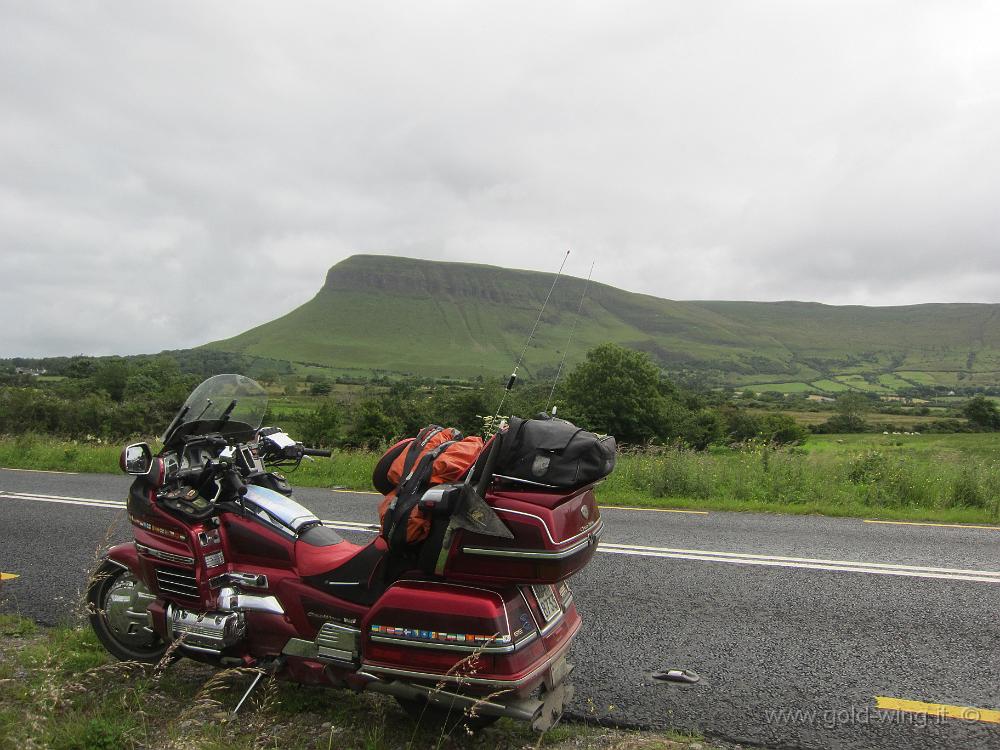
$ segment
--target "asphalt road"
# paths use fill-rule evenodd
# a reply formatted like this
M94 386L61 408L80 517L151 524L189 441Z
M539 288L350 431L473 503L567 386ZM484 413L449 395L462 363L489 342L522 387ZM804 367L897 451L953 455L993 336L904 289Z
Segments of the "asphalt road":
M585 624L574 648L575 715L628 725L691 729L739 743L803 748L1000 748L1000 556L1000 528L867 523L862 520L723 513L697 514L605 508L606 532L598 555L572 583ZM20 576L2 583L3 607L51 624L74 616L89 569L103 548L128 536L128 524L120 507L129 481L123 476L0 471L0 571ZM296 497L326 521L356 523L375 522L376 496L302 488ZM656 682L652 674L674 667L694 669L703 679L692 687ZM922 707L901 701L928 702L930 715L904 710ZM344 536L360 541L366 534L347 530Z

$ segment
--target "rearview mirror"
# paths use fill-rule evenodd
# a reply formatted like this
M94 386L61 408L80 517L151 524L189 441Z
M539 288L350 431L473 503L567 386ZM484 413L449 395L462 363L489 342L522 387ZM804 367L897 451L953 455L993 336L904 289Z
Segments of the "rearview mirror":
M124 448L121 454L119 463L122 471L130 475L141 476L148 474L152 465L152 452L150 446L146 443L139 443L130 445Z

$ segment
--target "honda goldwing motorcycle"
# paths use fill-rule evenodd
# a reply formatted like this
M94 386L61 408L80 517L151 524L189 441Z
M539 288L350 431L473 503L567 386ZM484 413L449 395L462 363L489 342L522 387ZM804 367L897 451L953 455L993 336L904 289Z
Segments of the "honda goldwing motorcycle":
M121 469L135 477L126 505L135 541L111 548L87 588L91 623L102 644L118 659L158 662L167 652L218 665L248 667L297 683L382 692L394 696L410 713L465 712L483 724L503 716L529 721L539 731L556 724L571 693L567 652L582 623L566 580L592 559L603 525L591 485L567 490L495 475L494 467L503 432L489 444L462 483L430 487L420 501L439 525L437 554L396 558L381 535L363 546L346 541L293 498L290 485L274 468L330 453L306 448L277 428L260 428L267 404L266 391L254 381L239 375L218 375L205 381L192 392L164 434L158 455L144 442L124 448ZM490 532L483 516L492 516L502 533Z

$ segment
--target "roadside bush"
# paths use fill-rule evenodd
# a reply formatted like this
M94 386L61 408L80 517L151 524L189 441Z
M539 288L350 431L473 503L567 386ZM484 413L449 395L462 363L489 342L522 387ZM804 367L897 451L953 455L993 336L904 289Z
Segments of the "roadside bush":
M780 445L797 444L804 442L808 434L807 430L796 422L793 418L786 414L775 413L764 415L757 435L772 443Z
M888 471L888 461L885 455L879 451L871 450L859 454L850 459L848 466L848 479L855 484L868 484L877 482L882 480Z
M306 445L312 447L332 447L336 445L340 436L341 419L340 410L334 402L326 400L319 407L298 420L298 432L297 437Z
M952 480L950 490L949 505L953 507L974 507L981 508L987 506L987 498L976 472L969 467L965 467Z
M659 472L651 488L655 494L661 497L688 497L706 499L712 495L713 481L707 460L700 460L698 455L683 449L668 450L659 455Z

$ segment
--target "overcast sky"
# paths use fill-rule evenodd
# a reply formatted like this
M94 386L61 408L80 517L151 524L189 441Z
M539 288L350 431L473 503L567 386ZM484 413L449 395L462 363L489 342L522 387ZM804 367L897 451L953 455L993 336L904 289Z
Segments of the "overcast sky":
M673 299L792 299L884 305L939 301L1000 301L1000 3L943 1L723 2L361 2L0 2L0 356L156 352L229 336L284 313L315 295L329 266L358 251L477 262L552 271L571 247L567 272L584 277L593 258L598 281Z

